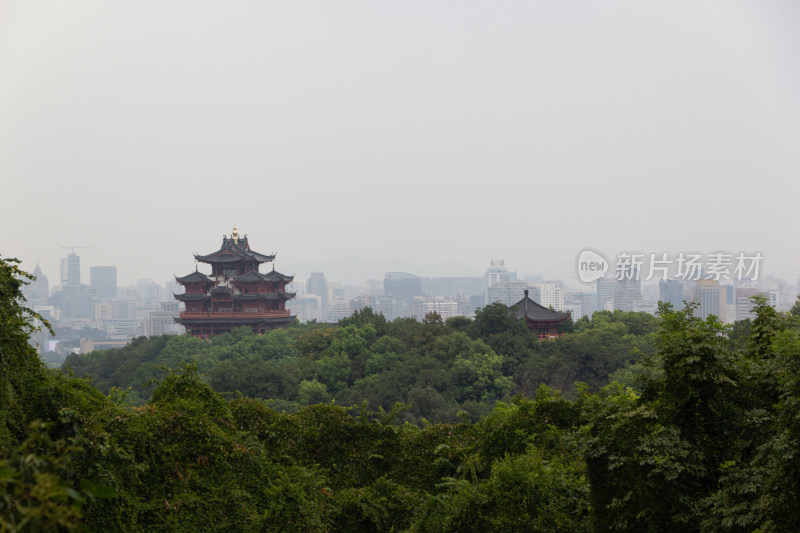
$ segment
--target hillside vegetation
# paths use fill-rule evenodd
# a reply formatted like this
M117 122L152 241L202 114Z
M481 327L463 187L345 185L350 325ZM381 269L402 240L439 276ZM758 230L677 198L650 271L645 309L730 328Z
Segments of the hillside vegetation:
M576 382L583 382L596 391L607 384L612 373L653 352L658 319L645 313L602 312L567 327L572 332L554 341L539 341L522 323L512 318L502 304L492 304L479 311L474 321L459 316L443 323L437 315L429 315L422 323L410 318L389 322L367 308L342 321L339 326L300 325L255 336L247 326L206 341L184 335L137 339L125 348L70 356L63 365L80 377L91 376L95 387L106 394L114 387L130 390L127 398L134 406L149 400L158 380L187 363L195 364L204 381L226 398L232 398L237 391L246 397L272 400L271 407L281 410L294 410L301 406L334 401L339 405L354 405L366 401L371 409L389 409L398 402L411 406L399 416L401 421L457 422L460 410L475 419L488 413L497 400L509 401L516 393L531 397L542 383L563 392L570 398L577 398Z

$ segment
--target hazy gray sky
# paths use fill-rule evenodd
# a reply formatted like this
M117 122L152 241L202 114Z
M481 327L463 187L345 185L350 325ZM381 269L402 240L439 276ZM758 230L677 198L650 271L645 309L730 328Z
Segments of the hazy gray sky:
M117 264L121 285L146 277L159 281L194 270L193 254L213 251L235 221L257 251L278 251L278 269L301 262L334 260L344 255L375 259L402 257L417 263L461 262L481 273L490 258L501 257L522 273L534 273L574 258L579 249L659 251L762 251L767 271L795 280L800 273L797 207L800 185L800 2L793 1L505 1L305 2L101 1L49 2L0 0L0 175L2 191L0 255L21 257L29 270L37 261L56 284L61 246L94 245L80 251L83 266Z

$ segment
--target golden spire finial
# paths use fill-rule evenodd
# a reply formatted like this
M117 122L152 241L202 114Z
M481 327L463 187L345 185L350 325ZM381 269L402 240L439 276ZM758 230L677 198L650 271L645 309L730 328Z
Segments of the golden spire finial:
M232 235L232 236L234 243L238 244L238 230L236 225L234 224Z

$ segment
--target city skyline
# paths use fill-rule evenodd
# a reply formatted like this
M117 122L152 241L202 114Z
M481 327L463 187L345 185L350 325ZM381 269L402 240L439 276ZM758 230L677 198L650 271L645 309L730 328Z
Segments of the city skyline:
M503 259L490 260L482 276L453 276L451 271L442 276L424 276L398 271L373 272L373 279L360 279L351 285L317 270L299 278L280 272L274 266L275 253L257 253L235 227L231 235L225 237L219 250L193 257L204 266L162 284L150 279L138 279L135 285L119 285L116 265L90 266L90 280L81 277L81 258L73 248L61 261L58 284L52 284L38 264L33 273L38 277L23 289L29 307L53 326L54 336L40 330L32 341L49 364L61 363L68 354L124 346L136 337L187 334L207 338L230 331L238 324L248 325L259 335L274 327L285 327L290 321L336 323L368 307L390 321L408 317L421 321L434 311L443 319L475 316L479 309L496 302L511 308L544 338L558 337L557 323L591 316L598 311L628 311L658 314L660 300L681 308L686 301L697 303L695 314L702 318L715 314L726 325L752 316L752 297L761 296L779 311L789 311L797 302L798 285L754 270L752 279L737 279L734 255L718 253L705 257L681 253L677 258L678 267L669 281L646 284L647 276L657 267L669 274L667 255L654 255L649 264L640 254L620 253L609 265L600 253L580 254L577 272L584 285L575 287L558 277L521 272ZM358 275L351 260L345 273ZM591 273L593 282L586 282L582 274ZM593 277L599 271L610 276Z
M643 291L660 291L665 283L676 283L690 287L712 284L724 287L756 288L781 285L783 292L800 291L800 277L789 281L758 270L733 272L742 265L758 265L753 257L745 257L738 267L734 256L728 256L729 262L724 269L713 268L713 263L699 263L697 269L675 268L675 263L682 264L684 253L677 254L669 260L659 257L661 263L673 263L661 276L652 277L646 274L647 262L631 271L629 253L622 252L606 274L590 282L578 280L576 276L559 277L521 271L502 259L491 259L482 273L441 271L424 273L419 266L399 272L384 268L380 274L376 269L370 277L352 278L340 278L330 270L317 268L321 263L308 264L302 274L287 276L299 283L299 291L318 295L320 289L309 289L305 284L324 285L323 292L347 288L348 293L396 296L397 287L417 287L411 291L421 296L454 296L458 291L455 286L469 287L468 294L484 293L487 302L501 301L510 306L514 297L491 298L485 290L493 285L515 294L516 289L533 288L545 302L559 301L558 307L563 306L563 293L555 301L550 293L538 293L548 287L557 287L568 294L597 295L597 309L603 309L601 285L610 283L612 288L624 287L622 296L637 301L643 298ZM88 279L80 274L80 256L73 251L61 259L60 283L53 282L38 264L33 271L34 279L27 290L47 299L65 287L83 286L91 290L91 297L101 299L128 298L143 291L149 293L151 287L157 287L158 296L153 296L153 302L172 301L170 291L178 291L181 276L172 277L161 283L150 278L137 278L134 284L117 283L117 267L112 265L84 267L91 271ZM216 277L209 267L196 261L194 270L212 278ZM675 304L676 298L668 297L661 300ZM475 280L480 280L483 289L476 290ZM433 266L433 268L447 268L455 263ZM783 305L793 304L795 299L786 299ZM445 284L436 290L431 290L431 282L435 286ZM612 290L611 299L619 299L620 294L614 295ZM357 262L357 258L347 258Z
M500 261L522 279L537 276L543 279L561 280L573 290L591 290L594 286L593 282L582 281L576 274L576 265L580 257L577 253L570 261L563 261L541 270L526 269L507 261L503 257L486 259L482 266L476 269L454 260L438 264L422 264L399 258L380 260L369 260L356 257L342 257L333 262L313 261L288 265L286 272L301 278L306 278L314 272L327 273L331 281L345 285L363 286L374 280L381 280L387 272L402 272L422 277L483 276L487 268L493 268L495 261ZM74 262L73 269L79 269L81 282L89 285L94 271L113 268L115 279L119 270L118 265L99 265L89 264L80 252L71 251L58 260L59 268L51 271L37 262L29 272L37 268L44 273L52 286L59 285L58 281L64 274L68 259ZM649 274L647 270L651 255L661 259L662 253L638 253L644 262L642 273L637 275L644 284L657 285L662 274L667 279L680 279L675 272L679 257L687 254L683 252L669 253L665 262L670 264L669 272ZM739 252L745 260L742 265L755 268L755 280L766 277L783 279L793 282L800 280L800 276L780 276L764 267L765 260L753 261L756 253L750 254ZM128 269L127 277L120 277L119 287L130 287L143 280L151 280L158 283L173 282L175 278L189 273L182 270L160 277L144 277ZM736 253L728 252L728 266L720 281L730 283L737 280L734 270L737 265ZM620 273L613 271L621 253L624 258L630 254L630 249L607 255L611 269L602 277L611 278L620 277ZM693 274L696 279L704 279L708 275L703 269L707 263L699 262L699 269ZM201 271L210 270L195 262L195 267ZM701 259L708 261L714 254L704 255ZM690 272L685 272L683 280L691 279ZM753 276L746 276L739 281L746 281Z

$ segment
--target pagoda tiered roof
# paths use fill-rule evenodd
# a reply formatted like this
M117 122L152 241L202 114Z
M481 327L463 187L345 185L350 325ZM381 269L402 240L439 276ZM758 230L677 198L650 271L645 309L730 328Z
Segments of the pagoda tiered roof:
M188 275L181 277L176 277L176 281L179 283L186 283L209 282L213 282L213 279L202 273L198 271L195 271Z
M242 275L234 277L234 281L241 282L250 282L267 281L271 282L278 281L290 282L293 280L293 276L288 276L273 270L266 274L262 274L255 271L250 271Z
M297 294L292 292L284 293L279 292L275 293L239 293L234 295L234 300L245 300L249 301L256 300L288 300L294 297Z
M237 236L231 237L223 236L222 244L219 250L205 255L194 254L194 258L198 261L211 264L220 263L228 263L244 261L254 261L258 263L263 263L273 261L276 256L274 253L269 255L256 252L251 250L246 236L241 238Z
M207 294L185 294L187 293L177 294L173 293L175 299L179 301L185 302L190 301L201 301L207 298Z
M274 270L262 275L266 281L280 281L289 282L293 281L294 276L290 276L282 274Z

